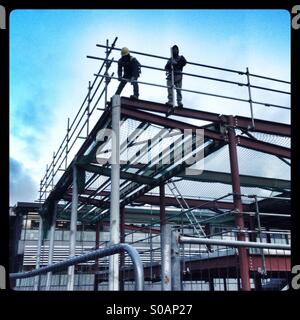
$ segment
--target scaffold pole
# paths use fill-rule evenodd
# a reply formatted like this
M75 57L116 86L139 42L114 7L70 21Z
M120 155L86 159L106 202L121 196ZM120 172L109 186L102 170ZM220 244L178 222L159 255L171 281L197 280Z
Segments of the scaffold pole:
M114 95L112 98L112 132L113 136L112 143L112 149L111 178L110 213L110 245L118 244L120 240L120 173L120 160L119 162L120 154L120 122L121 104L120 95ZM109 291L119 291L119 254L110 257L109 262Z

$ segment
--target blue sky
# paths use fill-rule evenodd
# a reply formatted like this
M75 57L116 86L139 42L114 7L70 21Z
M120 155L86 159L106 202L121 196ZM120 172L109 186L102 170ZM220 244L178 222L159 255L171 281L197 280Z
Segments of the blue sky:
M96 47L96 43L105 44L106 39L112 40L118 35L117 47L127 46L134 51L140 51L165 56L169 56L169 48L175 43L180 47L180 52L190 61L242 70L249 66L251 72L290 80L290 16L287 11L279 10L115 10L16 10L11 13L9 21L10 25L10 155L11 161L10 204L20 201L32 201L37 199L39 183L46 166L50 161L53 153L58 147L65 133L67 117L73 118L82 102L85 95L88 82L99 67L99 62L87 59L86 55L103 56L103 50ZM185 95L186 104L198 104L215 112L232 113L240 113L231 105L217 106L204 98L197 100L193 96ZM165 102L165 91L157 91L141 86L141 98ZM165 84L164 77L150 72L144 72L142 81ZM289 119L274 109L273 115L268 115L274 120ZM212 91L225 89L219 86L206 88ZM129 86L123 91L124 95L132 94ZM116 84L114 83L109 94L114 94ZM260 109L256 114L264 116L265 111ZM194 84L186 81L186 86L193 88ZM194 72L188 66L185 72ZM119 53L115 52L115 58L119 58Z

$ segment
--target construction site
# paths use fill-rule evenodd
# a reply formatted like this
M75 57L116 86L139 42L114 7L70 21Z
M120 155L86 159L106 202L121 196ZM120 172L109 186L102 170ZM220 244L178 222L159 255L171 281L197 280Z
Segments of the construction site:
M137 80L140 88L148 87L161 93L152 100L134 99L121 95L110 95L109 87L117 83L116 65L121 51L116 39L98 45L99 55L86 57L99 64L82 103L74 119L67 119L67 130L58 149L53 155L40 182L39 198L33 203L19 202L10 209L10 287L15 290L56 291L60 290L77 291L272 291L286 290L290 281L291 264L291 183L289 178L291 153L290 148L291 128L289 123L271 120L278 110L290 116L290 107L277 102L290 98L290 81L252 73L247 69L237 70L187 61L193 73L183 72L182 94L204 97L219 105L231 103L236 106L235 114L227 113L224 106L222 113L208 111L184 103L183 107L165 104L167 85L147 81L146 70L159 74L157 78L164 79L165 70L161 67L169 58L149 53L129 50L141 63L142 77ZM217 89L213 92L202 91L202 86L185 87L185 80L189 78L227 88L232 95L224 94ZM265 110L265 117L256 117L256 109ZM176 89L173 76L171 88L174 98ZM222 73L224 77L217 77L214 72ZM268 173L260 168L269 166ZM241 91L237 96L234 87Z

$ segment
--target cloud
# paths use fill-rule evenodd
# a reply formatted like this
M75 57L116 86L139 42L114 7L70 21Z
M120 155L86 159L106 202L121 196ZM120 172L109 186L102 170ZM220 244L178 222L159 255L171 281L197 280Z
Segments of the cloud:
M10 188L9 186L10 192L10 204L11 206L15 205L19 200L19 202L26 201L33 201L37 199L38 193L37 194L38 188L36 182L31 178L30 174L28 174L22 163L10 157Z

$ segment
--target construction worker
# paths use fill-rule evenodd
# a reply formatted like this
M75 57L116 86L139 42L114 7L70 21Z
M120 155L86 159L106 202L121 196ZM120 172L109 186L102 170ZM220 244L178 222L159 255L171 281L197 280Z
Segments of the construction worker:
M165 103L168 105L173 105L173 91L171 87L172 87L172 68L173 66L174 78L174 84L176 88L177 96L177 101L178 107L183 107L181 90L182 86L182 70L184 66L185 66L187 62L184 56L180 56L179 53L179 49L177 45L172 46L172 56L168 61L165 67L165 68L167 75L168 97L168 101Z
M138 99L139 95L139 89L138 85L137 80L140 75L140 64L136 58L130 55L129 49L127 47L123 47L121 50L121 57L118 62L118 78L120 82L120 83L115 94L119 96L128 81L129 82L133 85L133 95L129 96L131 97L129 98ZM123 75L122 77L122 73L123 71Z

